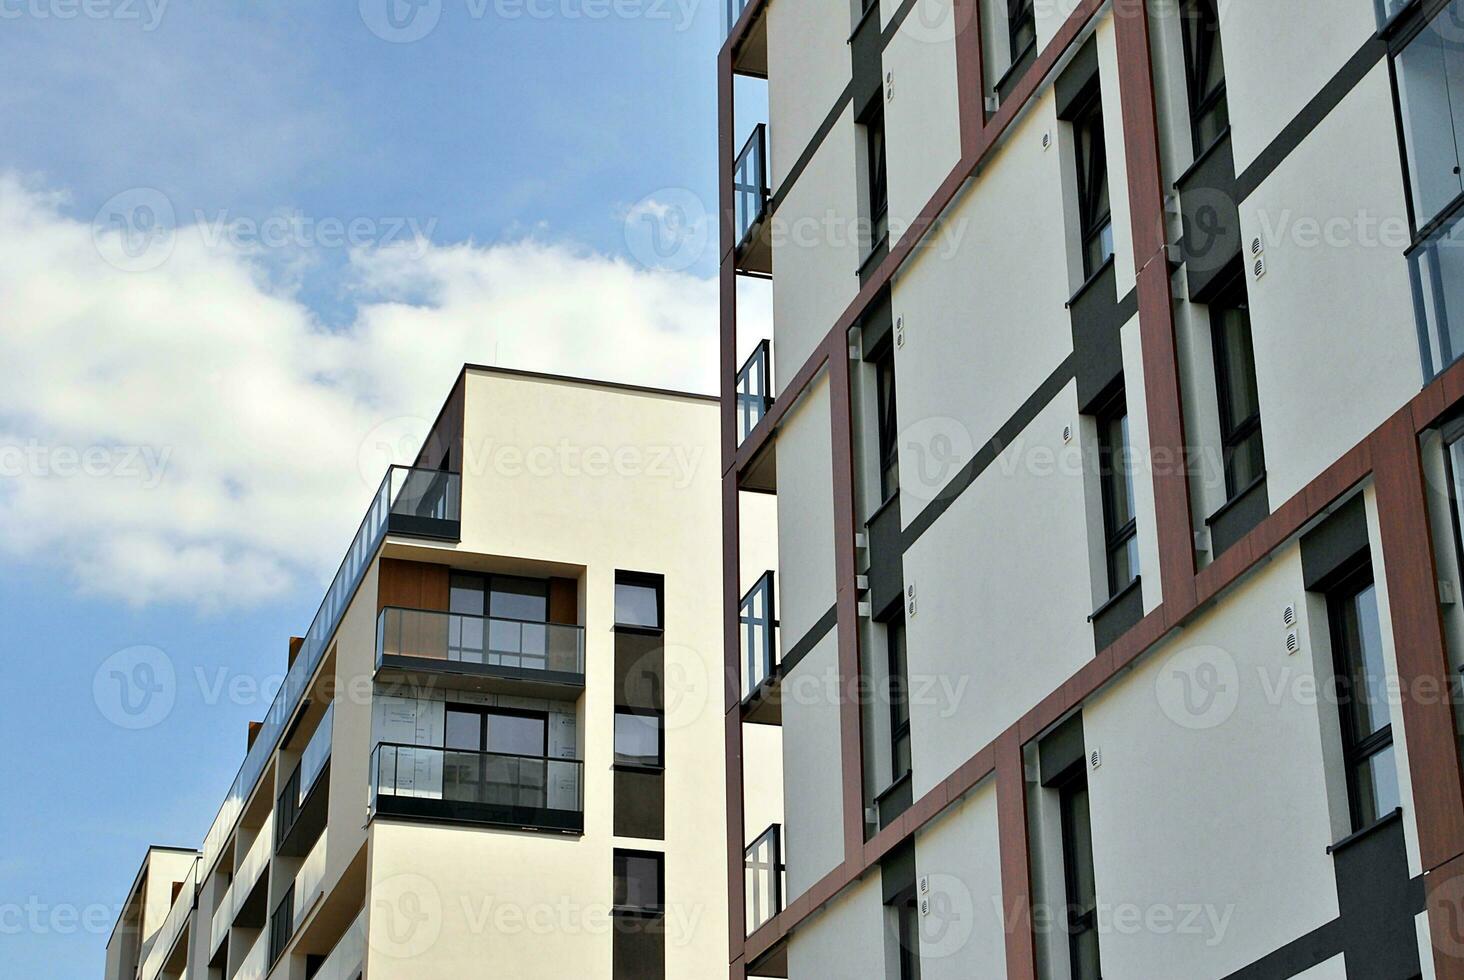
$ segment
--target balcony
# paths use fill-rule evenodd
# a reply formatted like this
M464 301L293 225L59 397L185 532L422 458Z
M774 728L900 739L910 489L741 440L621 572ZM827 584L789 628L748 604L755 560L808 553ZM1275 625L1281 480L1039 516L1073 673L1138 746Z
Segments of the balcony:
M579 834L583 832L583 761L449 749L381 742L372 753L372 815L491 825L517 829Z
M740 601L739 618L743 670L742 685L743 719L750 724L781 724L781 699L778 684L781 674L778 650L778 629L774 585L774 572L770 570L765 573Z
M268 864L273 838L273 814L267 820L236 870L235 874L213 914L210 927L210 954L216 953L229 934L230 927L238 923L253 923L257 926L262 917L265 898L265 878L263 873Z
M269 935L268 931L261 931L234 975L234 980L264 980L272 963L268 959Z
M723 18L724 36L733 38L746 15L748 22L741 36L735 38L733 52L733 71L738 74L766 79L768 66L766 19L764 15L767 0L724 0ZM746 13L749 7L753 8L751 14Z
M292 891L295 901L292 933L298 930L322 893L326 867L327 847L327 835L321 835L302 865L293 882Z
M736 267L739 272L767 277L772 274L772 248L769 216L770 194L768 180L766 138L767 128L765 124L758 124L737 159L733 167L734 232L736 243Z
M525 621L386 606L378 616L377 675L419 685L445 673L454 675L454 688L550 699L576 699L585 686L584 627L573 625Z
M354 980L359 974L364 961L366 938L365 910L364 908L341 937L311 980Z
M196 859L177 893L162 925L145 951L139 974L140 980L154 980L161 975L165 967L171 967L170 972L179 973L186 965L188 942L184 942L179 947L179 939L189 922L196 898L200 868Z
M293 934L295 921L294 902L294 888L292 883L270 917L268 935L268 962L271 968L277 963L287 947Z
M786 871L781 849L781 824L773 824L745 849L745 874L746 930L750 936L784 909L786 893Z
M281 855L300 856L308 852L324 830L328 808L328 777L333 731L333 703L327 709L302 753L300 761L277 799L275 814L276 850Z
M204 841L204 867L211 870L231 836L244 808L303 698L310 681L325 654L344 613L385 536L389 533L455 540L460 530L461 476L443 471L391 467L385 476L305 636L303 644L274 699L217 816Z
M771 349L769 340L763 339L757 346L739 371L736 380L737 442L740 446L766 415L772 406Z
M1429 381L1455 361L1464 351L1464 209L1457 209L1407 253L1412 274L1415 309L1424 381Z

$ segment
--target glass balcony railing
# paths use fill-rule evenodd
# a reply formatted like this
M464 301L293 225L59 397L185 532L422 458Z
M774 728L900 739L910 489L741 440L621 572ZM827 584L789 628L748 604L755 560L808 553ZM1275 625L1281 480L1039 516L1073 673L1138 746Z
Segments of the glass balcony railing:
M741 600L739 615L743 668L743 699L749 698L766 682L775 675L778 662L778 622L776 618L774 586L774 571L768 570Z
M753 230L766 214L769 201L769 189L766 159L766 124L758 124L736 160L733 171L734 191L734 214L736 241L739 248L746 243Z
M154 980L160 973L184 927L189 921L196 897L199 871L199 861L195 859L184 880L162 925L153 938L138 974L141 980Z
M331 756L334 703L328 706L315 731L302 753L300 763L301 774L298 803L302 805L310 793Z
M313 980L355 980L363 963L366 943L366 932L365 909L363 909L341 937L313 977Z
M378 622L378 669L386 656L583 676L584 672L584 630L581 626L485 617L435 611L387 607L381 611Z
M745 874L746 930L749 936L774 918L784 907L786 887L786 870L783 859L781 843L781 824L773 824L745 849Z
M373 752L371 799L375 814L445 818L522 828L580 832L583 827L583 761L392 743L380 743Z
M236 825L247 797L252 793L298 705L374 555L387 533L424 534L434 537L451 537L460 526L461 476L441 471L391 466L385 476L307 632L303 644L274 699L213 824L204 840L204 867L212 869Z
M1415 309L1424 379L1429 381L1464 353L1464 212L1460 212L1413 248L1408 255L1412 273Z
M736 385L737 441L740 446L766 415L772 406L771 348L769 340L764 339L757 346L739 371Z
M242 962L234 976L234 980L264 980L271 964L268 958L269 946L269 929L262 929Z
M302 864L294 880L292 892L295 902L292 932L298 930L306 915L312 908L323 883L326 866L327 846L328 834L322 834Z

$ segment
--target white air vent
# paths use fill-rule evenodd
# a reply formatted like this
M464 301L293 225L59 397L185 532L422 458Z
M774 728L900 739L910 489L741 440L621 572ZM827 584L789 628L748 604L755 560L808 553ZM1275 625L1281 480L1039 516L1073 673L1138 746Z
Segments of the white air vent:
M1266 273L1266 264L1264 256L1259 256L1254 259L1252 269L1254 278L1258 280L1264 277Z
M1071 424L1068 424L1063 426L1062 435L1062 440L1064 444L1070 443L1073 436L1073 428Z
M1438 584L1439 592L1439 601L1442 606L1451 606L1456 604L1458 600L1457 590L1452 580L1440 580Z
M923 895L929 894L930 889L929 876L922 876L919 878L918 885L919 893Z
M913 583L906 586L906 599L907 617L913 618L915 616L917 607L915 586Z
M1289 604L1284 607L1282 614L1283 626L1289 629L1295 626L1297 622L1297 613L1294 604Z
M1041 145L1043 150L1045 151L1051 148L1052 142L1052 136L1050 132L1044 132L1041 139Z
M895 318L894 330L896 347L903 347L905 340L905 331L904 327L903 316Z
M1259 256L1263 254L1265 250L1265 244L1262 236L1254 236L1250 243L1250 251L1252 256Z
M886 76L885 84L886 92L886 98L887 102L892 101L894 96L893 83L893 70L888 70Z
M930 910L930 899L925 896L921 896L919 904L920 914L923 916L928 915Z
M1095 770L1100 767L1102 761L1100 748L1093 748L1088 751L1089 768Z
M1300 642L1298 633L1293 630L1287 633L1285 640L1286 651L1288 655L1292 655L1300 651Z

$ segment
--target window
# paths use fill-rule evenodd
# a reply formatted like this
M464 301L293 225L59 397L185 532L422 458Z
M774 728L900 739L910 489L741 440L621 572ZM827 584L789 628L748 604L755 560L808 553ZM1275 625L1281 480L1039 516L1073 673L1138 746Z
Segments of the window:
M467 751L543 757L547 755L547 714L542 712L525 712L449 704L446 711L444 744L446 748Z
M892 344L885 344L871 357L875 370L878 421L878 445L880 468L880 486L882 502L888 500L899 490L898 446L899 442L894 354Z
M895 907L899 948L898 955L899 980L920 980L919 933L919 916L916 896L912 895L901 899Z
M1056 784L1062 832L1064 876L1071 971L1072 980L1099 980L1099 939L1097 925L1097 909L1092 850L1088 787L1084 762L1079 762L1059 778Z
M1084 279L1092 278L1112 256L1114 251L1101 97L1099 90L1095 87L1073 119L1077 166L1079 217Z
M663 597L663 579L659 576L617 572L615 591L615 625L651 629L662 629Z
M1419 25L1418 32L1397 55L1395 63L1403 140L1406 152L1415 227L1420 230L1449 209L1464 192L1464 103L1464 47L1456 42L1457 26L1435 29L1431 25ZM1436 19L1446 25L1464 24L1464 0L1455 0L1437 13Z
M1233 499L1262 476L1265 472L1259 405L1248 304L1242 283L1224 298L1212 303L1210 311L1223 459L1228 499Z
M870 248L872 252L886 237L888 232L888 195L886 161L885 131L881 104L877 101L875 107L864 122L867 176L867 199L871 229Z
M448 704L446 711L443 750L442 795L444 800L537 807L545 806L548 770L547 755L547 713L482 708L473 706Z
M503 575L486 575L454 571L450 580L448 631L448 659L477 663L523 667L526 659L542 666L546 640L545 629L536 625L548 622L548 584L546 580Z
M658 768L664 766L664 755L662 721L659 715L618 708L615 715L614 756L616 765L623 765Z
M1035 10L1034 0L1007 0L1009 48L1012 65L1017 64L1036 43Z
M1392 812L1400 804L1378 610L1371 568L1365 565L1329 591L1328 602L1340 717L1353 830L1361 830Z
M908 691L908 671L905 623L903 617L890 622L887 627L888 659L891 723L891 751L892 781L898 781L912 771L911 751L910 718Z
M1121 392L1098 417L1099 459L1109 591L1110 596L1116 596L1130 585L1139 575L1139 564L1127 409Z
M1184 0L1181 10L1188 94L1194 150L1197 157L1213 145L1229 126L1228 110L1219 24L1215 0Z
M613 900L614 908L618 911L645 914L661 914L664 909L663 893L664 887L663 854L654 852L615 850L613 860L614 869Z

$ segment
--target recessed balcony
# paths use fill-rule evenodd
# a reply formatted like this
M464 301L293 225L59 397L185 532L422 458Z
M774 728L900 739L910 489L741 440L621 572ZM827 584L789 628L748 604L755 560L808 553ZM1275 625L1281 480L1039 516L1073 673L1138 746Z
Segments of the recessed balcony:
M744 858L745 874L744 887L746 907L746 933L751 935L782 911L786 900L786 869L783 858L781 840L781 825L776 823L769 826L759 837L746 847Z
M736 37L733 50L732 65L734 73L760 78L767 78L768 60L767 51L766 0L724 0L723 18L724 36ZM743 28L739 36L738 27Z
M781 666L778 653L778 631L774 587L774 571L766 571L742 599L739 611L739 624L741 641L743 718L747 723L776 725L781 723Z
M390 503L387 526L388 533L453 540L460 539L461 517L461 474L393 465L388 472L386 485Z
M574 625L518 620L388 606L381 611L378 622L377 677L418 684L447 673L453 676L453 688L562 700L576 698L584 688L584 627Z
M749 139L735 161L733 171L734 231L736 242L736 268L741 273L766 277L772 275L773 265L770 207L771 201L767 162L767 126L759 123L754 129Z
M333 723L333 703L327 709L301 755L300 761L277 798L275 817L277 840L277 853L288 856L301 856L308 853L324 830L328 813L329 779Z
M513 829L578 834L583 832L583 761L383 742L373 751L371 796L373 817L396 817L496 826Z
M740 446L768 413L772 406L771 343L765 338L756 347L738 372L736 382L737 442Z

